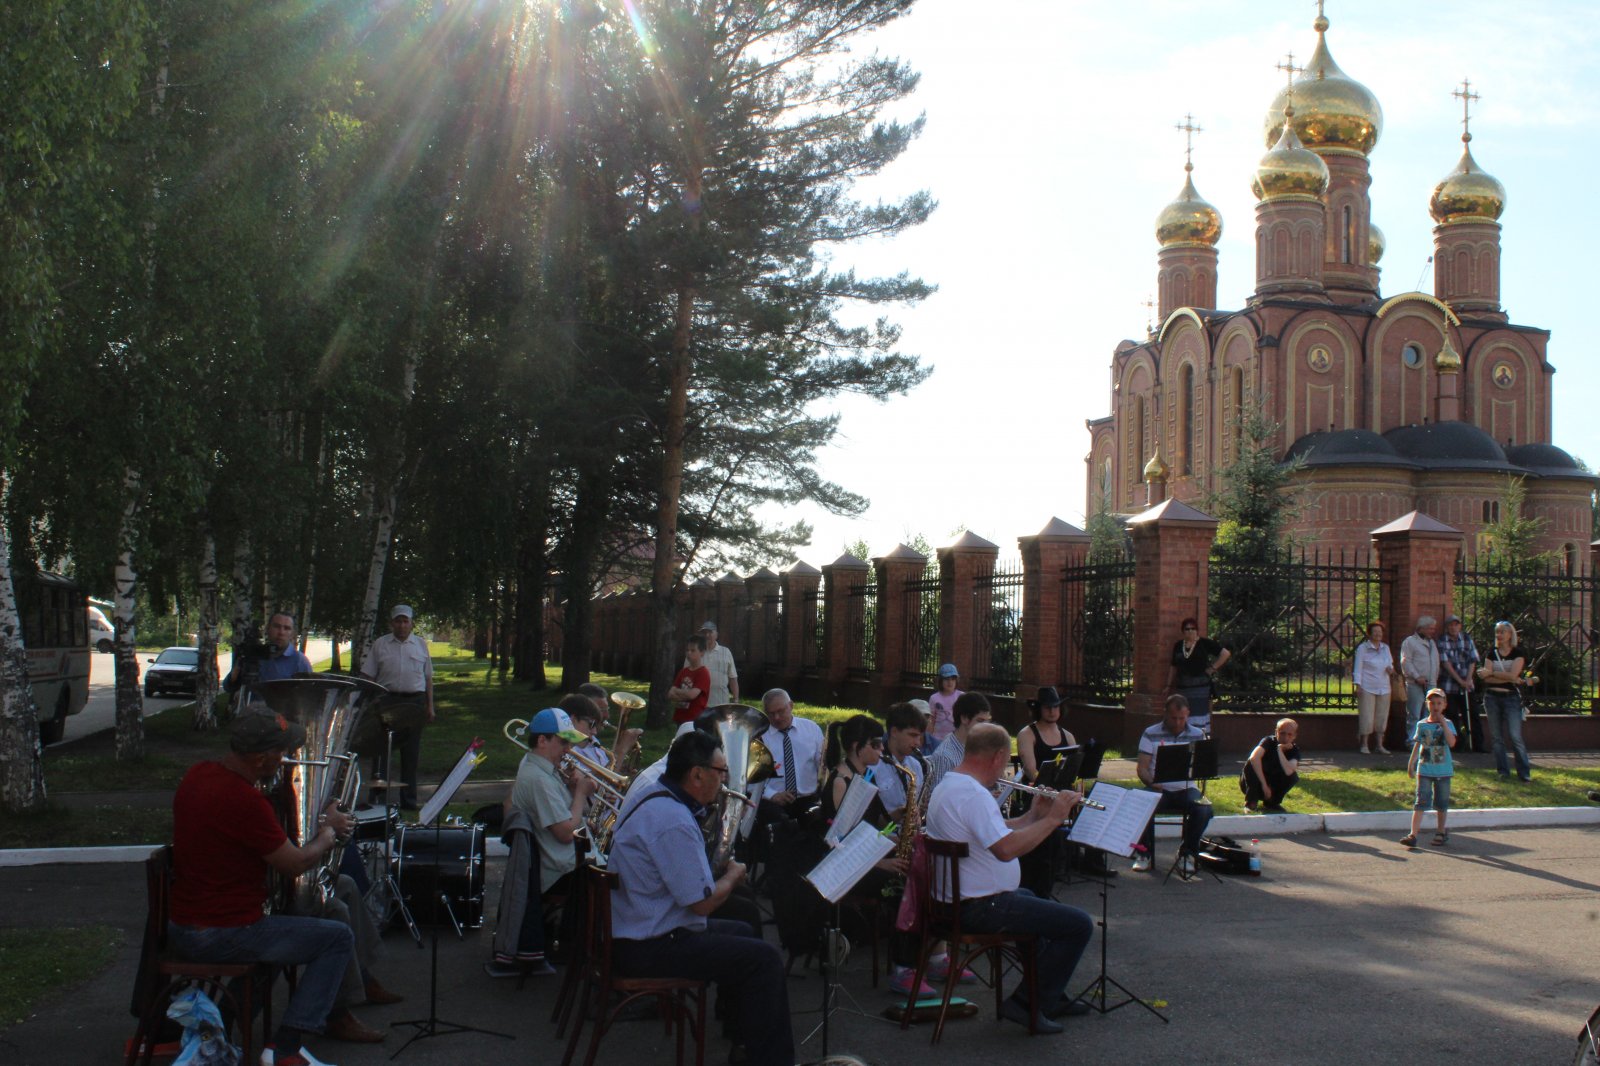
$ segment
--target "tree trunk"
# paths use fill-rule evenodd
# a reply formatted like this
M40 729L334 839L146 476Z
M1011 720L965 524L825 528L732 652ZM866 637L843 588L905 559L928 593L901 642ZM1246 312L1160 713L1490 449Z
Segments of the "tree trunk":
M340 650L340 638L339 633L335 632L331 634L331 651L330 672L335 673L342 673Z
M0 521L0 806L11 813L39 808L46 800L37 709L28 677L26 653L10 568L10 554L4 524Z
M252 623L254 612L252 597L254 577L251 555L251 542L248 530L241 530L235 542L233 565L233 598L231 624L231 635L235 645L244 641L246 632Z
M196 680L196 699L194 711L194 728L199 731L216 729L215 705L219 684L217 653L220 625L220 616L215 536L207 523L203 533L201 557L198 572L198 594L199 600L197 644L199 662Z
M115 572L114 612L115 644L115 753L118 760L139 759L143 753L142 699L136 650L135 612L138 574L135 564L135 541L140 487L140 475L131 468L126 470L124 481L125 503L117 537L118 557Z
M595 589L597 564L610 507L612 484L602 471L590 469L580 474L572 510L571 533L563 547L559 563L566 606L562 621L562 690L571 691L590 680L593 637L592 626L593 620L592 601Z
M389 453L392 457L388 484L380 488L377 483L379 475L375 473L373 481L373 502L375 513L373 549L369 559L367 583L351 653L352 671L358 671L377 635L378 614L384 576L391 547L398 503L398 492L405 453L404 430L397 428L392 434ZM404 405L408 405L414 389L418 365L418 355L414 346L407 354L401 385L401 398ZM397 419L396 426L404 423Z

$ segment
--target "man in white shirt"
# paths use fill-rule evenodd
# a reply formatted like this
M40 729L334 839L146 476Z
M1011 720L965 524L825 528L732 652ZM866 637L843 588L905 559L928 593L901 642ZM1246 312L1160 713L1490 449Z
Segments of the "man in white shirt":
M417 780L422 728L435 718L432 664L426 641L413 633L414 612L409 605L400 604L391 611L391 632L376 639L361 666L361 673L383 685L389 692L377 703L377 712L394 733L394 745L400 751L402 792L400 806L413 809L417 807ZM390 778L385 754L379 753L376 773L379 778ZM379 752L387 752L386 743Z
M711 683L706 706L712 708L737 701L739 694L737 671L732 653L727 647L718 643L718 628L714 621L706 620L698 630L707 644L700 663L710 673Z
M1093 919L1079 908L1039 898L1020 886L1019 856L1035 849L1061 825L1082 800L1080 793L1065 791L1038 800L1026 814L1006 821L991 793L1010 761L1011 737L1000 725L978 722L967 735L963 761L937 784L930 802L926 827L931 838L967 843L968 856L960 861L962 931L1033 934L1039 937L1037 951L1038 1033L1060 1033L1064 1029L1055 1019L1089 1013L1089 1004L1066 997L1066 986L1093 933ZM1024 983L1001 1006L1001 1017L1027 1026L1033 1012Z
M1143 730L1139 742L1136 769L1138 777L1147 788L1161 793L1156 813L1181 812L1184 818L1182 850L1179 859L1179 875L1186 877L1193 875L1202 837L1212 817L1212 806L1191 780L1158 782L1154 779L1156 755L1161 747L1172 744L1189 744L1207 739L1205 733L1189 724L1189 705L1186 697L1179 692L1167 696L1162 720ZM1144 849L1133 861L1134 871L1150 870L1154 844L1155 828L1153 817L1146 827L1140 842Z
M1406 738L1415 736L1418 721L1426 715L1425 703L1427 691L1437 685L1441 670L1440 655L1435 638L1437 634L1437 621L1432 615L1422 615L1417 620L1415 632L1402 642L1400 653L1400 663L1405 682L1407 714L1406 721Z

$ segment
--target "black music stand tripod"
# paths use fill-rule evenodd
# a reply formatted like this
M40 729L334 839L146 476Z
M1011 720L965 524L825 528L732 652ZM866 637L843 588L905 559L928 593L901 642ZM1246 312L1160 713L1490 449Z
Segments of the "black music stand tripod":
M440 1019L437 1012L439 931L440 923L436 920L432 924L430 978L429 1014L427 1018L392 1022L394 1028L409 1026L417 1030L391 1057L391 1062L418 1040L470 1032L515 1040L513 1035ZM482 742L475 740L462 755L455 767L440 785L419 814L419 822L425 826L431 822L435 831L435 856L441 855L443 808L477 763ZM459 940L463 938L463 930L450 905L448 895L438 889L437 879L434 886L436 902L448 917Z
M1152 771L1152 783L1167 783L1200 781L1203 796L1206 782L1219 776L1219 759L1216 741L1209 736L1202 740L1164 745L1157 750ZM1191 857L1197 873L1185 874L1178 871L1186 846L1181 842L1163 881L1163 885L1177 872L1183 881L1192 882L1198 878L1198 871L1204 869L1220 885L1221 879L1215 871L1201 865L1197 854Z
M1098 881L1101 906L1101 914L1098 924L1101 930L1100 962L1099 975L1074 998L1084 1002L1103 1016L1135 1002L1166 1023L1170 1023L1170 1019L1148 1001L1141 997L1109 975L1107 969L1109 930L1108 907L1108 895L1111 885L1109 877L1103 875L1084 879ZM1109 1002L1109 991L1113 988L1126 997L1113 1004Z

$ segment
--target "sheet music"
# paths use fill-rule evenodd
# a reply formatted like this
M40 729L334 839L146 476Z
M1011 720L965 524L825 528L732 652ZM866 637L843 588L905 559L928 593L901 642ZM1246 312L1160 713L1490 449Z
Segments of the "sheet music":
M805 877L828 902L837 902L879 861L890 853L895 845L894 841L865 822L859 824Z
M877 794L877 788L863 773L853 777L830 827L825 835L826 842L834 846L859 825L872 800Z
M419 814L419 824L428 825L432 823L475 767L487 757L481 753L482 739L475 739L467 748L445 779L434 792Z
M1129 789L1099 781L1091 791L1092 797L1107 808L1103 811L1085 807L1081 808L1068 836L1069 840L1126 857L1131 855L1146 826L1154 815L1161 798L1160 793L1139 789Z

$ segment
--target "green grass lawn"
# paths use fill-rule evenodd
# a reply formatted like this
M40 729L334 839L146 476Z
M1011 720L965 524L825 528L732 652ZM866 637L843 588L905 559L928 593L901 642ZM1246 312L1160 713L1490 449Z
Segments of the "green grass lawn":
M0 1030L27 1020L40 1000L46 996L82 984L109 966L121 941L121 932L107 926L98 925L79 928L22 928L0 929Z

